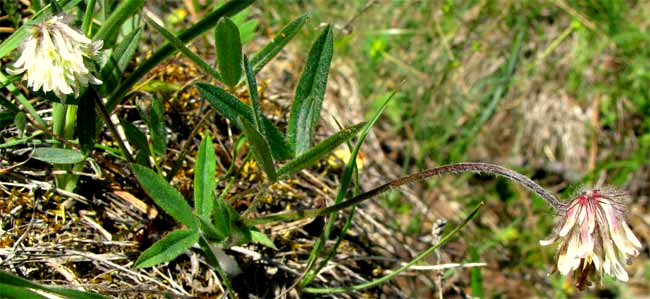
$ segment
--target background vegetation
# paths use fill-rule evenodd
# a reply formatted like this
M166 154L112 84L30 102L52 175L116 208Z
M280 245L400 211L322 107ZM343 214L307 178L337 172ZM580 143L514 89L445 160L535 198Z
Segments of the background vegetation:
M626 268L631 278L627 285L606 277L603 285L578 293L571 278L551 273L555 247L540 247L538 241L550 235L556 217L541 199L506 180L482 175L465 175L434 178L379 197L359 206L346 236L326 269L312 283L324 287L348 286L384 275L437 242L443 232L460 223L480 201L487 205L456 237L421 264L482 263L475 267L427 268L413 270L379 287L336 295L343 297L458 297L513 298L534 297L639 298L650 294L650 46L650 3L646 1L520 1L498 0L456 1L280 1L260 0L234 19L240 29L244 53L255 53L286 24L307 12L311 15L298 35L257 77L263 114L285 130L295 88L311 47L327 22L333 26L334 54L320 120L314 136L318 142L339 131L339 124L347 127L370 119L393 91L397 92L366 140L357 159L359 190L367 190L395 178L435 166L464 161L484 161L518 170L567 200L582 187L612 185L629 192L628 221L645 246ZM44 284L79 284L104 294L124 297L147 291L151 297L165 292L185 296L216 296L222 289L215 274L194 248L171 263L149 269L126 270L145 249L178 226L168 218L158 214L123 164L111 154L111 134L101 134L98 142L106 147L97 163L109 174L104 177L82 177L76 192L85 199L75 199L74 195L25 190L4 184L3 236L3 269ZM192 135L194 128L215 138L217 175L230 178L216 186L241 215L332 205L349 152L342 147L297 177L268 186L265 175L238 138L242 131L219 114L208 114L193 83L210 79L180 53L159 65L136 86L116 114L142 128L144 117L138 108L160 100L168 135L158 155L158 171L170 171L179 152L187 151L195 158L202 138ZM254 244L227 250L244 272L232 285L243 296L278 297L296 281L325 224L322 218L258 227L274 242L277 250ZM167 30L177 33L195 23L220 2L174 1L144 5L162 19ZM153 29L145 32L127 74L159 47L163 38ZM186 158L171 183L187 198L192 198L194 158ZM34 174L47 166L30 162L2 181L27 183L29 178L51 179L51 174ZM208 61L215 61L213 36L208 33L187 46ZM3 168L24 160L25 152L15 148L3 154ZM106 241L89 228L88 219L104 228L113 239ZM251 103L250 93L242 87L235 93L243 102ZM136 201L123 192L146 201L144 210L133 212ZM344 230L345 214L336 221L334 234ZM3 25L16 28L20 21L5 17ZM21 240L25 249L17 254L9 249ZM17 241L28 224L34 235ZM17 134L13 127L2 132L8 140ZM137 288L124 284L138 280ZM42 197L37 205L29 199ZM74 255L76 259L56 259Z

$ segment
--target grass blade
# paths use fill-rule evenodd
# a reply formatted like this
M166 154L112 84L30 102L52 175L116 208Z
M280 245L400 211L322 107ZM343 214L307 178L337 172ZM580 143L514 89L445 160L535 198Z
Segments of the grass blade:
M378 120L383 113L390 101L396 93L395 90L385 101L377 112L373 116L370 121L365 124L357 141L351 153L345 169L342 175L337 196L335 200L335 204L341 203L345 197L348 188L352 180L352 176L356 165L356 158L365 139L370 130ZM323 248L323 243L329 239L329 235L336 219L336 217L331 216L326 224L321 236L313 247L308 260L308 268L312 267ZM301 286L305 286L313 280L320 270L319 268L317 269L308 269L300 284ZM325 263L321 263L321 267L325 265Z
M197 83L196 86L202 96L224 116L237 124L241 128L238 117L242 117L252 123L254 122L254 116L251 108L224 90L218 87L203 83ZM293 157L292 152L278 129L266 117L262 116L262 124L267 135L267 141L271 149L273 156L276 160L285 160Z
M344 129L329 137L303 154L288 163L278 170L278 176L284 178L288 178L299 171L312 165L334 149L354 136L364 127L365 123L361 123Z
M193 229L185 229L183 230L177 230L170 233L155 243L140 255L134 265L134 268L137 269L149 267L173 260L199 241L199 232Z
M441 238L439 242L426 250L408 263L397 269L389 274L366 283L356 285L349 287L327 288L304 288L303 291L307 293L322 294L342 293L347 292L365 289L371 287L376 286L389 280L397 276L419 262L452 239L478 212L480 208L484 205L484 202L480 202L464 220L461 224L457 226L449 233Z
M106 63L101 70L101 77L104 83L99 87L104 91L113 90L116 86L118 79L123 73L126 67L138 48L138 44L143 31L141 27L126 35L118 45L114 49Z
M308 57L305 68L299 81L292 106L288 125L287 138L289 144L294 150L296 157L309 149L314 129L320 117L320 112L325 92L331 60L333 53L333 39L331 26L328 25L313 44Z
M209 135L204 136L199 148L196 160L194 179L194 205L196 214L200 217L208 218L211 216L214 204L214 192L216 188L216 181L215 177L216 171L216 159L211 139Z
M128 1L121 2L115 10L109 17L101 28L97 32L93 37L94 40L102 40L106 43L108 39L112 39L112 37L119 33L120 26L130 17L135 14L144 5L145 1L143 0L126 0ZM104 48L110 48L113 46L109 44L104 44Z
M242 74L241 64L242 58L242 48L239 30L236 24L228 18L222 18L217 24L215 34L216 52L219 70L222 78L222 81L232 89L238 82Z
M300 30L310 15L306 14L284 26L279 33L274 37L272 41L268 44L252 57L250 61L254 72L256 74L273 58L283 49L286 45Z
M251 149L256 160L268 177L269 181L274 182L276 181L278 176L273 162L271 150L269 145L265 138L257 131L252 123L246 119L239 117L244 132L249 142Z
M150 169L140 165L134 164L132 167L135 175L142 187L155 203L174 219L178 222L186 225L193 230L197 229L198 225L190 207L179 191L175 189L161 176Z
M200 57L185 46L183 42L177 37L155 21L148 16L146 16L147 22L155 28L166 40L178 50L182 53L194 63L198 67L205 72L210 75L217 80L222 81L222 79L218 72L211 66Z

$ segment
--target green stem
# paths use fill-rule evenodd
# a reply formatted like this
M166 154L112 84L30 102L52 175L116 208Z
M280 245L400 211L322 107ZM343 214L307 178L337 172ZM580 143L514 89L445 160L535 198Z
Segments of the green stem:
M63 130L63 138L68 141L73 140L77 121L77 115L78 105L66 105L65 120L65 124ZM63 189L67 191L72 192L76 187L79 177L78 175L70 174L65 174L61 176L64 178L61 183L63 184ZM83 169L84 162L74 164L71 168L70 165L62 165L60 169L71 170L74 172L81 172Z
M53 135L66 139L64 135L65 135L66 120L67 108L68 105L61 103L53 103L52 116L52 131ZM58 187L63 189L67 184L68 178L68 173L61 174L55 175L55 180ZM68 171L69 169L68 165L56 164L53 169ZM61 148L65 146L59 141L55 139L53 143L54 147Z
M427 249L411 261L391 273L379 278L366 283L356 285L348 287L328 288L304 288L303 291L307 293L322 294L341 293L360 290L379 285L395 277L417 263L449 241L477 214L479 210L484 204L484 202L480 202L473 210L468 217L466 217L462 223L445 236L435 245Z
M92 35L90 34L92 21L96 0L88 0L82 24L82 31L87 37L91 37Z
M565 205L561 202L555 196L527 177L519 173L501 166L492 164L473 162L467 162L442 166L430 169L391 181L376 188L345 201L326 208L312 209L284 212L247 220L245 224L252 225L264 224L281 221L289 221L311 217L323 216L349 207L398 187L438 175L468 172L485 173L510 179L540 196L543 199L553 208L561 211L565 209Z

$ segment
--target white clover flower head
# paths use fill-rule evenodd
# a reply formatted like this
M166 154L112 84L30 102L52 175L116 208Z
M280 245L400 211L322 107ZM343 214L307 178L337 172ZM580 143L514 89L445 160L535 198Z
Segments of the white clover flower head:
M14 75L26 72L28 87L35 91L41 89L45 92L52 91L63 101L68 94L79 96L80 89L86 87L90 84L99 85L103 82L95 77L85 65L84 58L96 59L100 55L99 51L103 45L103 41L92 41L79 31L68 26L63 20L63 16L55 16L31 28L31 33L23 42L21 46L22 51L17 61L13 64L13 68L7 68L7 72Z
M630 278L623 266L627 260L627 256L638 256L642 245L625 221L625 207L624 200L627 196L626 193L609 188L582 191L576 197L566 204L566 208L561 216L561 223L556 229L556 234L549 239L539 241L542 246L548 245L559 239L560 245L556 257L557 261L553 271L558 270L561 274L566 276L573 270L577 289L583 289L593 281L601 281L603 272L624 282Z

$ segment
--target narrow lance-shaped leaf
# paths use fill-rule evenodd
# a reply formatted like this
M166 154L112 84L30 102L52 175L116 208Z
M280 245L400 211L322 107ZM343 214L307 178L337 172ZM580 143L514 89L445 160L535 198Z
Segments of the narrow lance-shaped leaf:
M149 146L146 135L132 123L124 119L120 119L120 123L124 129L125 135L129 143L135 147L138 150L147 154L147 156L150 156L150 151Z
M219 71L221 75L222 81L232 89L238 82L241 77L242 71L241 73L242 50L239 30L236 25L228 18L222 18L217 24L215 32L216 53Z
M251 236L253 242L256 242L270 248L277 250L277 248L273 242L273 241L269 239L267 235L263 233L253 229L254 230L250 230Z
M126 67L138 48L138 46L143 29L139 28L131 32L122 39L112 52L105 65L101 69L101 76L103 83L100 87L104 92L104 90L108 91L113 90L118 82L118 78L122 75Z
M163 105L161 100L157 98L154 98L151 104L150 116L149 123L151 131L152 145L154 153L159 156L164 154L166 149L167 141L167 137L165 129Z
M357 134L357 132L364 126L364 122L351 127L346 128L329 137L303 154L288 163L278 170L278 176L285 178L289 177L303 169L309 167L326 155L334 150L338 146Z
M196 83L197 88L203 97L221 113L225 117L231 120L241 128L238 118L241 116L253 124L254 116L251 108L224 90L218 87L203 83ZM262 124L266 133L267 140L271 148L273 156L276 160L285 160L291 158L293 154L281 133L266 117L262 116Z
M264 138L255 128L250 122L244 118L239 117L243 127L244 133L248 139L251 149L256 160L268 177L269 181L274 182L277 180L277 175L273 161L270 147L268 143Z
M200 235L198 231L191 229L185 229L183 230L177 230L168 234L163 238L155 243L140 255L134 265L136 269L149 267L173 260L199 241L198 240Z
M289 23L274 37L272 41L268 44L252 57L250 61L254 72L256 74L274 57L283 49L286 45L300 30L309 16L309 14L305 14Z
M178 222L186 225L192 229L196 229L198 225L190 207L179 191L175 189L162 177L150 169L140 165L135 164L132 165L135 176L145 191L157 205Z
M56 287L49 287L32 282L28 280L0 270L0 298L52 298L50 297L40 296L40 294L32 291L37 290L46 292L52 294L52 293L65 296L65 298L88 298L93 299L106 298L100 295L88 292L84 292L75 290ZM23 289L27 292L22 292ZM11 296L15 294L16 296Z
M254 123L256 127L262 135L266 137L266 133L264 129L261 111L261 107L259 97L257 90L257 83L252 69L247 57L244 55L244 67L250 95L253 114L254 114Z
M46 162L54 164L73 164L81 162L84 160L84 156L79 152L75 150L70 149L58 148L35 148L32 153L32 158Z
M216 159L210 136L204 136L199 148L196 160L194 179L194 198L196 214L200 217L208 218L211 215L214 204L214 192L216 188L216 181L215 177L216 169Z
M333 52L333 40L331 26L328 25L314 43L310 51L305 68L297 86L288 125L287 138L289 144L294 150L296 157L309 149L314 129L320 117L320 112L325 92L330 64Z

